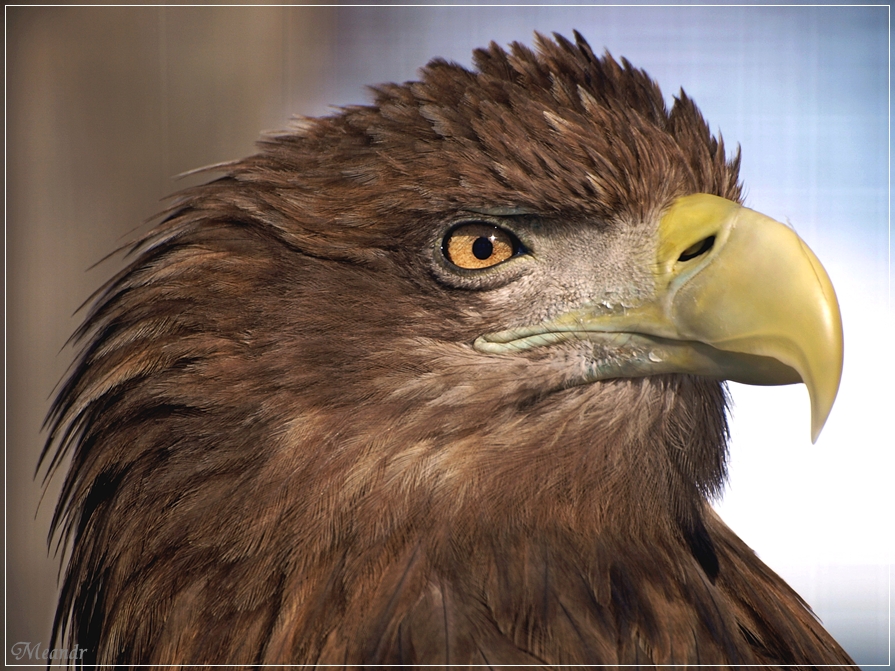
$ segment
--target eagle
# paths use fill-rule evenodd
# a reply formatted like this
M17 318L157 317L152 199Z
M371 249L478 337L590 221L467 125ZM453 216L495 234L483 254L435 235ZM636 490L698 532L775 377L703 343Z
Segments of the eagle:
M682 89L669 107L649 74L606 52L598 57L577 31L573 39L536 34L534 49L519 43L476 50L472 69L437 58L421 69L418 81L374 86L371 104L345 107L262 138L255 156L214 167L218 175L173 197L153 228L128 247L128 265L97 291L75 338L81 350L51 407L40 467L48 477L68 463L50 534L65 556L53 640L80 650L82 664L329 664L355 668L377 665L768 665L773 667L853 664L804 601L725 525L711 507L725 481L729 437L727 380L763 385L805 383L811 399L812 437L816 439L835 400L842 368L842 328L835 292L821 263L792 229L744 206L738 150L730 155Z

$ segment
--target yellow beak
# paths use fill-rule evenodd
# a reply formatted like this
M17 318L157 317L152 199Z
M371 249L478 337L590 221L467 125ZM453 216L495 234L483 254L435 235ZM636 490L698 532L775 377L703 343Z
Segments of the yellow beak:
M586 381L669 373L687 373L763 386L804 382L809 390L812 413L811 439L815 442L830 412L838 390L843 362L843 337L839 306L829 277L813 253L791 229L759 213L717 196L699 193L676 200L660 221L654 277L655 297L635 307L608 311L600 305L584 306L547 323L481 336L474 345L481 352L506 353L573 339L594 341L621 353L595 361Z

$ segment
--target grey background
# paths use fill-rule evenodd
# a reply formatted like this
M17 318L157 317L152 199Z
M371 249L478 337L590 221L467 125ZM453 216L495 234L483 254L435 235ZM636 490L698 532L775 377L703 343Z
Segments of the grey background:
M839 295L846 332L846 365L837 405L817 445L809 444L807 395L801 386L769 389L735 386L731 483L718 509L727 522L805 597L856 660L863 665L888 664L892 514L891 364L892 332L888 168L889 10L885 7L170 7L7 7L6 302L6 659L15 641L49 642L58 564L47 552L46 533L59 482L52 481L45 496L33 475L42 440L40 428L53 389L74 356L64 342L80 321L76 308L121 265L117 255L92 267L163 206L160 199L199 178L170 179L180 172L249 154L260 131L285 128L292 114L319 116L335 106L365 102L364 84L411 79L428 59L438 55L469 65L472 48L517 40L532 44L532 31L582 32L597 52L604 47L650 72L670 100L682 85L730 146L741 144L748 205L795 227L827 267Z

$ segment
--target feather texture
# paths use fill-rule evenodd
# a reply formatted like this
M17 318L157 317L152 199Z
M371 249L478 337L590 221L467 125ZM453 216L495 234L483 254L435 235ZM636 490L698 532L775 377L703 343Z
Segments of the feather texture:
M475 53L475 72L437 59L421 71L421 81L377 87L373 105L349 108L261 142L259 155L225 166L225 177L180 193L156 228L131 248L132 263L100 290L76 338L83 350L50 411L44 460L49 474L71 456L53 527L68 555L55 626L56 637L86 649L89 663L380 664L641 664L850 664L804 603L715 516L706 502L721 491L727 454L726 396L720 383L683 375L574 384L567 370L535 351L519 357L483 356L470 346L478 335L506 324L509 303L541 316L554 308L539 297L551 291L572 295L578 287L539 285L528 275L500 287L488 275L450 277L433 261L443 231L464 212L509 211L576 251L578 235L619 235L628 251L605 262L617 270L635 266L642 232L675 196L702 191L739 201L738 156L731 160L683 91L669 112L655 83L627 62L598 56L577 33L575 42L537 36L537 52L515 43L508 52L494 45Z

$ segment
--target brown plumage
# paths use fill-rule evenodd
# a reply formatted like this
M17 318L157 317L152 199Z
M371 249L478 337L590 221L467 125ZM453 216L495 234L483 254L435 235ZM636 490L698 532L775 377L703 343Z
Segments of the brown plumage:
M87 650L85 661L107 663L561 664L850 664L799 597L723 524L707 503L722 487L727 446L724 383L684 374L581 382L581 362L596 357L594 344L566 342L513 356L481 353L472 344L480 335L553 317L565 306L592 296L623 303L643 287L644 245L662 211L678 196L701 192L739 201L738 156L729 161L691 100L682 93L669 112L655 83L625 61L598 58L576 33L577 43L538 37L538 53L515 43L508 54L494 44L475 53L475 72L437 59L422 69L420 82L377 87L373 105L346 109L260 143L260 154L225 166L226 176L180 194L161 223L132 248L132 263L103 287L78 334L84 350L51 409L45 460L51 473L68 454L72 459L53 525L69 555L55 625L56 639ZM442 242L455 226L478 221L513 232L513 258L491 270L461 270L445 258Z

